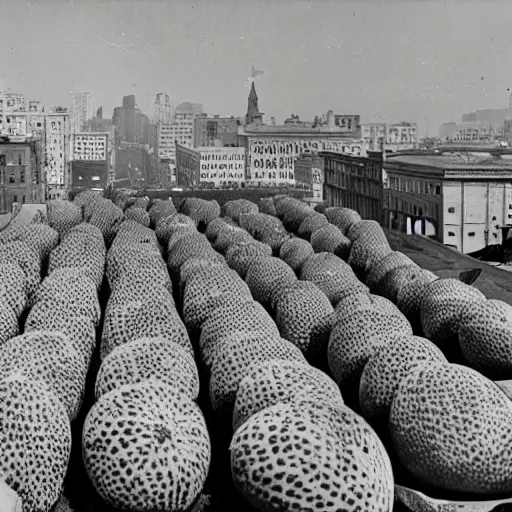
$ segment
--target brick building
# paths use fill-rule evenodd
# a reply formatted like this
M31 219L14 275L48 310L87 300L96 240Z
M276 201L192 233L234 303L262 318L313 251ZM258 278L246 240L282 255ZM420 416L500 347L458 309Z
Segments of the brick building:
M350 208L358 211L363 219L369 219L381 222L383 202L382 189L383 184L382 177L382 154L377 152L368 152L368 156L359 156L341 153L322 152L318 155L324 159L324 199L329 206L340 206Z
M19 136L0 138L0 213L6 213L12 211L13 203L39 203L44 201L41 168L42 147L40 141L35 141Z

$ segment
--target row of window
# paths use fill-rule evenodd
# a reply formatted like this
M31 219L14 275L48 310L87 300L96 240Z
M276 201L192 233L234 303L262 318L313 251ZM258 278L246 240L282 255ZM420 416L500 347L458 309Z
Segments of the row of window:
M424 180L389 176L387 189L413 193L441 195L441 186L439 183L431 182Z

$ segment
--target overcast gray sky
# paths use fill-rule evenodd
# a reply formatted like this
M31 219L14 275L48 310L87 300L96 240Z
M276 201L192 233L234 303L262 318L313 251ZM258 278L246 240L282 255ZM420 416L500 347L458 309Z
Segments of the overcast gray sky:
M46 1L0 0L3 14L0 35L0 57L7 86L24 92L27 99L40 99L49 104L68 104L70 90L90 90L94 107L102 105L108 117L123 95L135 93L140 106L147 112L157 92L167 92L175 105L182 101L201 102L208 113L245 115L249 90L244 85L253 65L266 72L255 81L261 110L281 122L292 112L307 120L330 109L338 113L360 113L363 122L412 120L420 123L423 135L426 117L430 134L436 132L440 122L460 119L462 113L476 109L507 107L512 81L512 29L512 0L375 0L343 1L321 0L198 0Z

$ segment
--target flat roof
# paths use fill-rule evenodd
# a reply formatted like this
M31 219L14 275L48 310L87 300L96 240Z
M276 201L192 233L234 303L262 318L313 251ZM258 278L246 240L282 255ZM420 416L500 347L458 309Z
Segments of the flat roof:
M391 164L395 163L400 164L429 167L437 169L458 170L510 170L512 173L512 160L504 160L488 158L475 158L472 162L465 159L461 159L459 156L446 154L434 155L428 154L426 155L388 155L385 164Z

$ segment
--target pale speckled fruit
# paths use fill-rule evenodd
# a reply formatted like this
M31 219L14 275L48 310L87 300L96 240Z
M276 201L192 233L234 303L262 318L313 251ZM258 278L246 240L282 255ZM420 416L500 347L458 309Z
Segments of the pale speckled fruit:
M472 368L490 375L494 378L512 378L512 306L502 301L493 299L470 304L462 311L459 332L459 341L462 352L467 362Z
M263 363L256 362L248 369L247 374L238 386L233 414L233 430L235 431L251 416L261 410L281 402L288 402L307 399L320 403L332 401L343 405L343 400L338 386L327 374L309 365L300 362L279 360Z
M342 317L338 317L330 335L328 346L328 361L331 372L335 380L342 388L348 382L358 382L365 365L370 357L374 354L376 348L381 345L386 345L391 338L401 334L412 335L412 329L406 318L399 314L393 314L375 307L358 308L352 315L346 315Z
M416 368L401 381L394 397L390 413L390 429L395 449L406 468L423 481L441 488L458 491L487 494L512 492L512 403L496 385L474 370L466 367L447 363L432 362Z
M301 401L274 405L253 415L236 431L230 446L232 475L235 488L255 508L262 511L285 510L320 510L324 512L350 511L388 512L392 509L394 484L390 460L379 438L363 419L345 405Z
M460 325L460 316L463 310L467 305L486 300L482 292L456 279L447 278L433 281L424 289L420 307L420 316L422 328L425 336L438 345L442 350L452 348L448 346L455 343Z
M366 364L361 377L359 392L359 402L363 416L368 420L384 416L387 420L393 397L400 382L417 366L421 364L428 364L432 361L447 362L441 351L431 342L425 338L407 335L402 336L398 335L390 340L386 345L377 348Z

